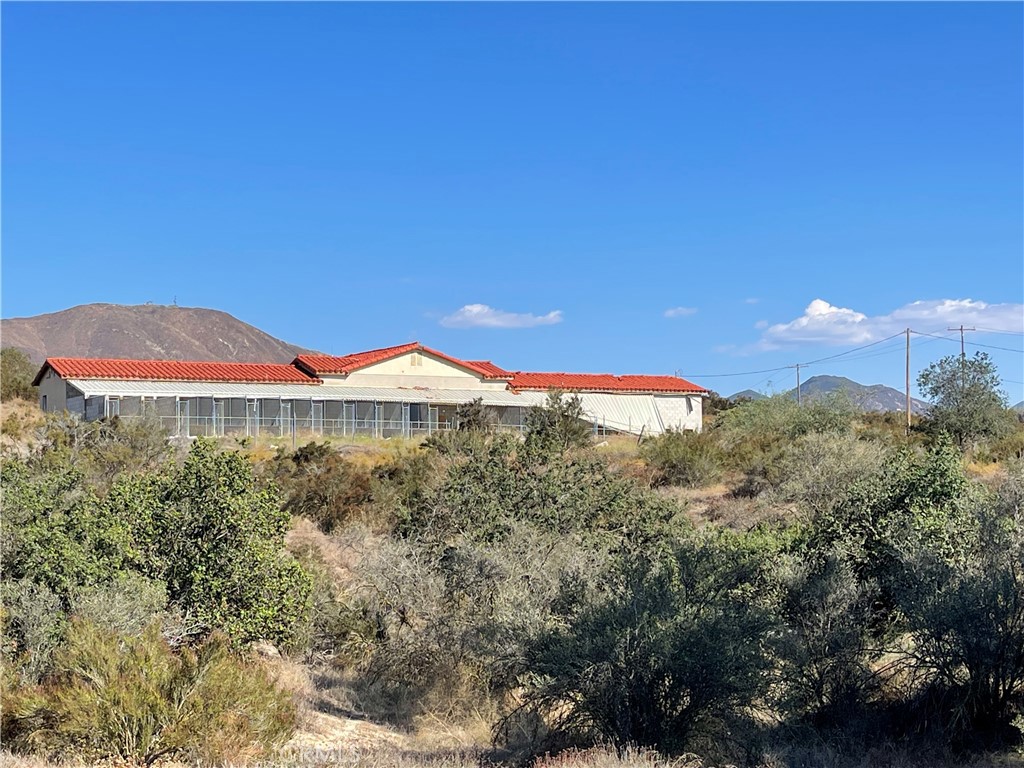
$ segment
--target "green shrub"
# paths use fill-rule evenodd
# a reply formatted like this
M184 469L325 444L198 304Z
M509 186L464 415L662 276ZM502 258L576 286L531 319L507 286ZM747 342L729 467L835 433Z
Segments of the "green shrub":
M838 395L817 399L801 405L788 395L777 395L769 398L744 402L721 414L709 430L725 453L731 468L745 473L746 477L742 492L748 495L755 495L778 481L778 467L788 443L802 436L813 433L845 433L852 429L854 410L848 398Z
M780 660L778 698L783 711L798 720L811 721L822 727L841 727L855 720L855 714L864 707L879 682L870 669L872 643L868 636L870 606L873 593L856 579L851 567L842 557L828 556L812 562L795 562L784 568L781 577L783 592L780 606L785 628L776 641Z
M977 536L977 525L965 511L965 505L975 492L964 473L959 452L948 443L922 453L906 450L891 451L876 472L852 480L845 493L832 504L817 511L805 529L808 556L822 558L841 550L861 583L877 585L883 592L877 607L891 609L894 605L894 592L900 588L901 549L910 544L918 545L942 560L955 559L965 542Z
M945 723L947 735L955 740L970 740L981 734L997 734L1008 727L1015 716L1024 712L1024 501L1024 470L1019 463L1011 468L1010 475L994 496L974 504L972 510L978 534L956 538L960 551L952 558L921 544L903 549L907 573L897 596L913 640L906 650L920 679L947 695L942 697L949 705Z
M101 629L124 635L138 634L166 609L169 600L164 582L150 579L134 573L123 573L112 581L102 585L85 587L80 590L73 605L72 614L80 620L89 622Z
M526 414L526 440L528 444L544 451L554 451L563 453L571 449L585 447L591 443L593 428L584 414L581 400L577 394L565 395L559 390L550 390L545 405L531 407Z
M279 504L275 490L258 484L248 463L238 452L219 452L213 442L201 440L196 442L180 470L168 477L157 508L156 530L163 566L158 574L166 582L171 600L211 628L221 628L239 643L263 638L275 643L287 643L307 619L310 578L292 557L284 551L284 538L290 524L290 515Z
M366 697L375 700L385 716L406 723L425 710L451 716L491 707L516 686L527 642L552 622L552 609L562 580L585 581L603 564L606 554L583 544L577 536L554 535L527 524L516 523L511 536L499 548L464 537L455 537L441 550L415 541L389 542L362 564L364 587L360 593L361 604L373 633L363 665L361 689Z
M812 433L798 438L784 448L776 467L768 501L777 504L793 504L812 515L827 513L848 496L851 489L864 480L878 475L885 465L888 453L881 444L859 439L852 434Z
M34 682L49 670L52 654L62 641L65 633L66 618L60 599L48 587L25 578L15 581L5 578L0 587L0 600L3 618L2 626L3 634L2 659L4 666L12 674L16 671L21 679Z
M684 750L696 735L717 730L725 720L739 715L764 689L769 659L767 640L775 622L757 598L762 565L760 557L724 534L624 549L603 576L601 590L594 596L567 601L563 624L541 634L528 650L527 667L530 671L524 706L539 713L558 735L574 734L591 741L609 741L620 747L636 745L670 751Z
M1018 422L1001 437L977 449L976 454L976 459L994 462L1019 461L1024 459L1024 424Z
M459 404L456 409L456 422L458 431L469 432L486 432L493 428L497 420L497 415L493 409L483 405L482 398L477 398L467 403Z
M300 564L311 579L311 590L309 600L309 609L305 623L297 628L290 645L303 651L309 660L330 658L336 655L346 655L354 637L365 635L369 630L363 613L349 596L333 579L329 570L316 550L310 548L297 554Z
M124 419L117 417L88 422L67 413L47 414L42 431L44 450L41 459L44 466L69 464L84 474L90 485L98 489L105 489L124 474L159 471L174 454L167 430L155 415Z
M51 452L41 461L6 461L1 469L5 494L1 544L6 578L31 578L53 591L68 611L79 595L134 573L165 585L171 603L207 627L222 629L241 643L260 638L284 644L306 619L309 578L284 550L284 537L292 518L280 507L275 491L257 482L247 461L235 452L219 452L211 441L198 441L181 466L117 477L105 492L73 465L70 452Z
M420 508L445 477L445 460L434 450L420 450L412 453L395 456L385 463L374 468L371 481L372 509L375 518L391 527L410 518L412 509ZM446 431L434 433L433 437L462 435L476 437L478 433Z
M321 447L314 442L297 450L291 457L293 468L288 477L283 480L286 496L284 507L293 514L302 515L312 520L325 532L329 532L348 521L366 507L372 499L371 473L367 468L358 466L348 461L336 451L325 444Z
M670 430L660 436L644 441L640 454L652 470L652 485L676 485L690 487L699 487L713 484L721 479L724 457L713 436L709 434Z
M35 400L37 396L38 388L33 386L32 382L38 369L22 350L12 347L5 347L0 350L0 400L5 401L16 398Z
M28 461L7 459L0 470L4 492L1 542L5 577L12 580L30 579L46 586L68 607L76 590L82 586L102 583L136 564L131 525L96 496L83 474L67 460L41 467Z
M0 434L10 438L15 441L19 441L30 435L30 428L36 421L36 414L30 415L13 409L11 412L4 416L2 422L0 422Z
M263 756L289 736L295 724L295 711L289 695L277 689L273 681L259 667L242 663L231 657L225 637L214 635L196 649L184 648L175 654L161 637L158 625L151 625L143 634L125 638L86 622L74 622L66 646L57 654L55 671L45 688L17 692L4 711L4 741L18 750L95 759L114 758L149 765L164 756L210 763L241 762Z
M470 447L468 455L451 458L444 479L416 500L399 529L403 535L429 538L439 543L456 534L482 541L506 541L516 521L529 523L545 530L559 533L584 532L595 538L618 537L652 529L672 517L679 509L631 480L613 475L599 458L587 452L551 453L523 444L515 435L500 434Z

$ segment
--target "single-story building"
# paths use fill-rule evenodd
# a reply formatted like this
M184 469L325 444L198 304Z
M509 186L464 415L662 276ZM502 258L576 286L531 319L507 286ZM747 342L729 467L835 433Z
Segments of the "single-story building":
M67 411L87 420L116 416L124 418L152 414L178 435L289 435L299 431L320 435L410 436L456 427L456 407L478 398L493 411L499 427L522 430L529 407L544 404L549 390L556 389L579 394L585 414L597 433L659 434L671 428L701 431L702 401L708 390L675 376L510 372L488 361L465 361L414 342L345 356L299 355L289 364L124 360L54 357L46 360L33 382L39 387L41 408L49 413Z

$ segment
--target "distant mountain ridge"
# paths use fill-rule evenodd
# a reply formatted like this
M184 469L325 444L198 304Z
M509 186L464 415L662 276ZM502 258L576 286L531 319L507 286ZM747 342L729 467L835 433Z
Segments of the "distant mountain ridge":
M29 317L0 320L0 345L22 349L34 363L41 364L45 358L56 356L246 362L289 362L298 354L311 351L278 339L224 312L212 309L149 304L127 305L97 303L73 307L62 311Z
M757 400L764 399L768 396L764 394L751 389L746 389L729 396L727 399L734 402L742 399L745 400Z
M875 412L904 411L906 406L906 394L883 384L864 385L845 377L826 375L811 377L800 385L801 398L811 401L836 393L844 392L858 409L865 412ZM930 407L927 402L912 397L911 402L911 412L919 415L927 412ZM741 398L758 399L766 396L762 394L751 390L745 390L730 396L730 401ZM796 388L783 393L792 398L796 398Z

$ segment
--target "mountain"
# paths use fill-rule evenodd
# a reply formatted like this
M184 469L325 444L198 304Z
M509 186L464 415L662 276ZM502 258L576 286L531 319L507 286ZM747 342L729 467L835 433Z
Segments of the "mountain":
M1013 410L1020 413L1024 413L1024 400L1011 407Z
M224 312L210 309L148 304L142 305L97 304L80 305L63 311L29 317L0 320L0 341L4 347L16 347L27 353L34 363L41 364L46 357L64 356L153 359L208 360L242 362L290 362L297 354L309 351L282 341Z
M835 393L844 392L859 410L869 412L905 411L906 403L905 393L884 385L864 385L844 377L823 375L813 377L802 383L800 387L801 398L811 401ZM911 398L911 411L919 415L928 411L930 404L915 398ZM731 396L730 401L744 396L755 400L764 395L746 390ZM784 393L791 397L796 398L796 388Z
M801 384L800 393L803 398L813 400L833 393L844 392L859 410L871 412L904 411L906 407L906 394L895 389L881 384L871 385L864 385L844 377L822 375L813 377ZM926 413L930 406L924 401L911 397L911 413L920 414ZM790 395L796 397L795 388Z
M734 402L742 399L749 400L756 400L765 399L767 396L762 393L749 389L735 393L727 398L727 399Z

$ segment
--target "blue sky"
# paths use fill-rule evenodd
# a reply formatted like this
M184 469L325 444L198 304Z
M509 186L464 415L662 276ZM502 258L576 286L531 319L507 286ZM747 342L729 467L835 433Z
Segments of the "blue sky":
M959 324L1011 332L967 334L997 359L1011 401L1024 399L1024 8L1020 4L2 4L2 313L5 318L50 312L93 301L217 307L290 342L339 354L417 339L457 356L489 359L512 369L668 373L675 371L727 394L747 387L784 389L794 382L791 370L725 378L702 375L763 370L827 357L909 328L956 338L915 337L914 371L959 348ZM863 381L903 386L903 347L892 342L807 368Z

